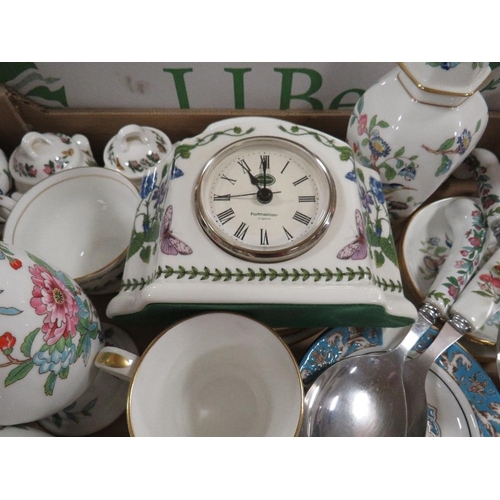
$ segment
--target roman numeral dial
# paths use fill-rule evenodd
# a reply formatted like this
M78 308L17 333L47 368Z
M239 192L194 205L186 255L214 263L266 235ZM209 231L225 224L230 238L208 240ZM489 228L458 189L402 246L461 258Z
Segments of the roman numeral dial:
M309 250L325 232L333 215L335 203L335 189L330 173L320 160L299 144L285 138L256 136L251 138L236 140L213 156L201 174L196 190L196 210L203 229L216 245L239 258L262 262L284 261Z

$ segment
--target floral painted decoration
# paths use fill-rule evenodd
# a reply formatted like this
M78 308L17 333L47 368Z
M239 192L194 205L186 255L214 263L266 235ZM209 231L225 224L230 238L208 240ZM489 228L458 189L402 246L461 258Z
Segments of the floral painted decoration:
M13 169L20 177L36 178L38 173L36 168L34 166L27 163L22 163L18 161L14 161L12 167L13 165Z
M475 290L474 293L484 297L493 299L494 304L497 305L500 303L500 262L496 262L496 265L492 267L489 273L483 273L478 275L479 285L479 290Z
M27 333L6 331L0 334L0 350L4 359L0 361L0 367L4 372L9 369L4 379L5 387L21 381L35 368L40 375L45 375L44 393L48 396L53 395L57 380L68 378L71 366L81 358L85 366L90 362L91 340L102 337L96 312L88 299L82 297L81 289L63 273L55 270L42 260L28 253L32 262L28 263L19 261L19 267L27 265L33 286L29 305L34 312L42 318L41 326ZM14 356L13 348L21 338L20 352L22 356ZM44 343L36 351L33 347L34 342L40 335ZM1 250L4 254L9 251L2 246ZM22 310L15 314L23 314Z
M470 278L476 271L483 254L487 233L487 223L483 211L475 204L475 209L471 214L473 226L465 235L468 240L469 244L462 248L461 253L462 258L457 260L454 267L459 270L457 272L457 277L452 276L447 278L443 285L448 291L445 293L441 291L433 290L429 291L429 296L442 301L446 306L456 299L462 290L464 286L468 283Z
M447 258L449 250L453 243L445 232L444 238L444 242L442 242L442 238L438 236L432 236L421 242L421 248L418 250L425 255L422 260L423 266L418 266L418 270L423 280L429 281L433 281L435 277L436 277Z
M142 158L129 160L125 162L125 166L129 168L134 172L140 173L145 171L149 168L158 165L161 161L161 156L156 152L150 151ZM164 155L167 151L165 139L159 134L150 128L151 133L155 136L155 144L158 152ZM108 152L108 159L110 163L115 165L120 170L124 170L124 166L120 162L119 157L116 155L114 145L110 144Z
M396 221L399 217L398 212L419 205L410 192L417 189L407 185L417 178L419 167L419 162L422 161L417 151L409 152L404 144L390 144L384 136L384 130L389 129L390 125L387 121L377 115L369 116L363 112L364 106L364 100L363 95L358 101L351 116L349 127L356 125L358 140L353 142L352 147L357 160L364 166L375 170L383 175L384 182L383 188L391 218ZM448 173L453 163L451 156L458 155L465 158L468 154L471 147L473 136L481 130L481 120L477 121L473 132L465 127L461 133L445 140L437 147L424 144L420 147L427 152L441 157L439 165L435 172L435 176L438 177ZM402 191L410 191L407 197L402 196ZM397 192L397 199L393 199L393 194ZM370 152L369 156L365 155L368 150Z
M183 171L175 165L178 160L189 159L193 150L211 143L219 137L224 135L234 137L246 135L252 132L253 128L244 131L238 126L227 130L213 133L199 139L193 144L181 143L176 147L172 163L164 165L160 173L155 169L144 177L141 186L140 192L142 200L137 210L127 257L128 260L137 253L142 262L149 263L152 256L157 254L162 226L165 222L165 213L164 202L168 192L171 180L182 177ZM165 242L166 236L161 239Z

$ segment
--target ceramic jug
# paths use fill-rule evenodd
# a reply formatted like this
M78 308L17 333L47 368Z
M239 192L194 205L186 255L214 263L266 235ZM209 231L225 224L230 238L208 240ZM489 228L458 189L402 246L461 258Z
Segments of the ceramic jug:
M47 133L29 132L23 137L21 142L11 155L9 161L9 170L14 182L16 193L13 197L18 198L36 184L42 180L62 170L76 167L97 165L93 157L88 139L79 133L71 137L60 133Z
M488 119L488 108L479 90L490 72L488 62L434 63L419 62L415 63L401 63L366 91L356 104L350 118L347 131L347 141L353 149L356 161L379 172L392 223L402 221L417 209L453 172L473 150L485 130Z

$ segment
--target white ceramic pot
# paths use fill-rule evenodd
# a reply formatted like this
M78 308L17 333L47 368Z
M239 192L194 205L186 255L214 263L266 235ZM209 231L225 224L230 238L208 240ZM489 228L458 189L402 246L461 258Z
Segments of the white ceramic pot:
M402 63L398 66L365 92L355 106L348 125L347 140L354 150L356 161L379 172L382 182L392 222L403 220L419 207L453 172L473 150L485 130L488 119L487 105L478 90L489 72L488 63Z
M59 133L47 133L29 132L23 138L20 144L11 155L9 161L9 170L14 182L15 188L19 196L25 193L38 182L63 170L83 166L94 166L98 165L93 157L88 139L80 133L72 137Z
M104 167L117 171L124 175L139 188L145 176L149 171L166 162L173 151L172 145L168 136L161 131L155 128L132 124L122 127L116 135L109 140L104 150Z
M97 373L93 363L96 355L103 346L100 321L91 302L78 285L67 275L41 259L17 247L0 242L0 425L15 425L42 419L64 408L82 394L88 387Z

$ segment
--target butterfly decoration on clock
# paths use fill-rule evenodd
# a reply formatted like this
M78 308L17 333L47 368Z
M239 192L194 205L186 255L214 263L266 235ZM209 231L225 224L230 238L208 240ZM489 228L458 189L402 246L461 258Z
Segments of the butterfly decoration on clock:
M350 259L355 260L361 260L367 257L368 249L366 238L366 233L362 215L359 209L355 209L355 216L357 231L357 235L354 240L340 250L337 255L337 258L344 260Z
M173 210L172 205L169 205L165 212L162 225L161 250L164 254L171 255L188 255L193 253L191 247L172 234L172 228L171 230Z

